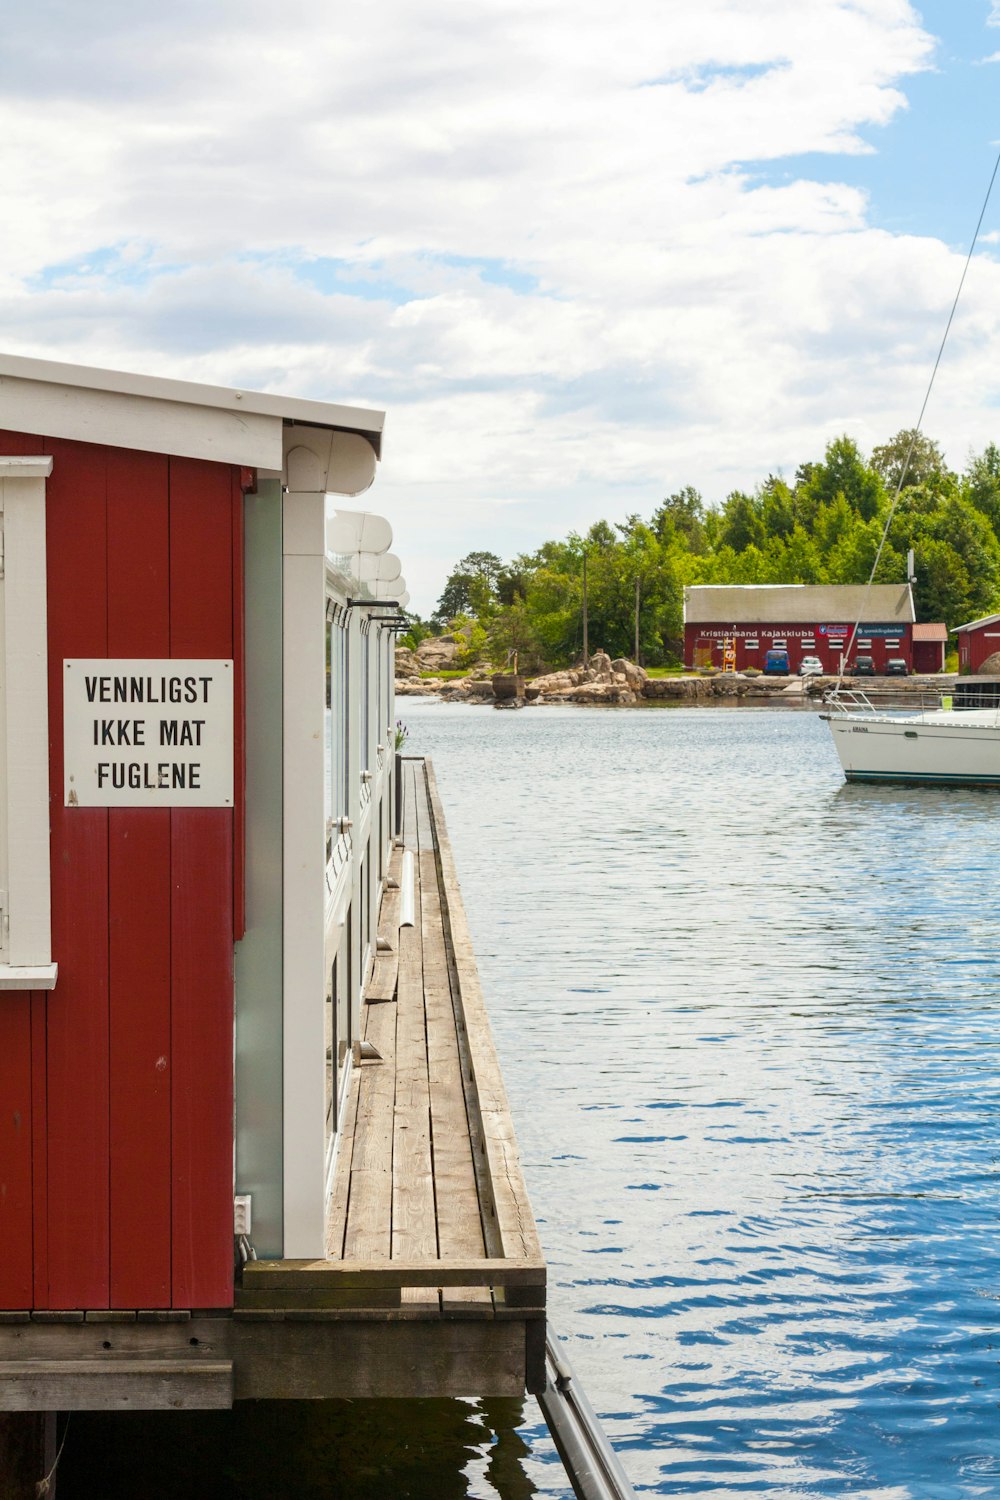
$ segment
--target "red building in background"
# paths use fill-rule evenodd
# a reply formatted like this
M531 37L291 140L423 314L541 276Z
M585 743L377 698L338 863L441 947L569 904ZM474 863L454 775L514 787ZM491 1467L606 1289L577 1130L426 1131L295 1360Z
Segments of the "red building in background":
M923 674L944 672L948 633L948 626L940 621L930 623L915 623L912 629L913 651L912 669L914 673Z
M787 649L790 672L797 672L804 656L817 656L827 674L838 673L842 656L848 651L856 622L861 621L851 653L871 655L877 672L884 671L888 658L901 657L914 670L914 606L909 583L872 585L763 585L692 586L685 590L685 664L690 668L710 666L722 667L725 642L731 640L735 648L735 671L764 666L768 650Z
M989 656L1000 650L1000 614L992 614L954 628L954 634L958 637L959 649L959 671L964 674L977 672Z

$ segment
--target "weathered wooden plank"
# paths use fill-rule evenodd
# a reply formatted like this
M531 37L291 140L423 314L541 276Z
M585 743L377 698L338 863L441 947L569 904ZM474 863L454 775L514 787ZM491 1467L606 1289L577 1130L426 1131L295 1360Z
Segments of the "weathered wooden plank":
M394 948L392 952L378 955L374 961L371 975L365 990L364 1004L390 1003L396 998L398 962L398 952Z
M400 890L398 884L394 887L386 887L383 891L377 924L378 936L390 944L395 950L398 946ZM394 860L397 870L401 869L401 851L394 851Z
M373 972L365 991L365 1003L387 1002L395 999L397 969L398 965L399 907L400 893L398 884L401 870L402 850L394 849L391 855L387 873L396 884L392 887L386 886L383 891L376 928L379 940L390 942L391 950L386 953L377 954L373 966Z
M452 1316L464 1312L472 1305L479 1305L483 1310L483 1315L492 1318L494 1314L494 1303L490 1289L486 1287L464 1286L442 1289L441 1303L443 1316Z
M352 1068L348 1096L340 1129L341 1133L338 1145L333 1187L327 1211L326 1234L326 1255L341 1258L343 1253L349 1204L354 1141L360 1086L361 1068Z
M231 1316L220 1317L196 1317L183 1322L153 1323L133 1322L114 1326L83 1321L76 1323L43 1323L32 1321L30 1325L0 1325L0 1366L10 1360L42 1359L75 1360L99 1359L111 1364L128 1359L224 1360L231 1357Z
M292 1287L259 1289L243 1287L235 1292L236 1305L243 1309L256 1308L309 1310L322 1308L395 1307L400 1305L401 1295L399 1286L376 1287L369 1285L360 1287L328 1285L321 1288Z
M443 1259L480 1258L485 1250L453 1010L434 853L430 849L418 855L422 898L421 907L424 1001L426 1007L434 1171L439 1252Z
M485 1006L454 861L432 765L427 760L425 770L440 863L443 898L446 903L454 966L460 987L461 1005L465 1020L468 1047L483 1126L498 1223L505 1257L542 1258L535 1222L522 1173L505 1090Z
M417 765L413 760L403 760L402 765L403 795L403 821L402 834L404 847L415 851L418 847L416 811Z
M388 1259L391 1252L393 1109L395 1086L395 1006L370 1007L366 1013L366 1038L377 1048L383 1060L360 1068L358 1107L351 1167L351 1180L344 1248L347 1259Z
M121 1362L114 1368L105 1360L69 1361L41 1359L0 1363L0 1411L51 1410L172 1410L229 1409L233 1400L233 1367L229 1361L182 1364L179 1360Z
M390 1321L241 1321L236 1323L235 1398L327 1398L444 1397L520 1395L524 1387L525 1338L523 1325L485 1320L397 1319Z
M544 1262L510 1261L471 1257L462 1261L422 1260L415 1262L399 1259L378 1262L257 1260L243 1267L243 1288L280 1288L292 1286L321 1287L333 1285L426 1287L441 1286L512 1286L545 1288L546 1268Z
M432 1287L402 1287L400 1292L402 1306L415 1314L421 1314L427 1316L440 1316L441 1297L439 1289Z
M426 762L415 764L415 806L417 837L417 846L421 852L434 850L434 834L430 809L428 801L425 771Z
M438 1250L431 1148L431 1123L424 1002L420 910L421 895L418 879L414 897L415 926L400 929L397 1018L396 1087L394 1122L392 1256L409 1259L436 1258Z

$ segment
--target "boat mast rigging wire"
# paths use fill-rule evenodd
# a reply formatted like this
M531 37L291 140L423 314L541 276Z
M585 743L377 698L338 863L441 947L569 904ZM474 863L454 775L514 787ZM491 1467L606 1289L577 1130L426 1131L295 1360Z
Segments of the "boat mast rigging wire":
M921 429L935 381L952 325L1000 166L1000 152L998 152L966 259L926 390L920 411L901 470L860 606L859 615L854 625L846 650L841 655L837 683L830 696L835 696L842 688L846 662L852 653L892 522Z

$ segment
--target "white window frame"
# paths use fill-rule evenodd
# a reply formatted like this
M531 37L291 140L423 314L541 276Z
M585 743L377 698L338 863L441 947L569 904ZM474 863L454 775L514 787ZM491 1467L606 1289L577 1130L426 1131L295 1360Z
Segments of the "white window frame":
M0 624L0 739L3 754L0 769L0 878L4 882L0 917L0 990L51 990L58 978L51 947L47 613L45 517L46 482L54 462L47 456L0 457L0 535L2 539L2 620Z

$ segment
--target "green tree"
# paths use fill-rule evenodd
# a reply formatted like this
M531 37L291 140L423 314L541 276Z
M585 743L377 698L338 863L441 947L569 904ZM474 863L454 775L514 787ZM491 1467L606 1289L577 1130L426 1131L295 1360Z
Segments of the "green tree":
M702 554L707 550L707 539L705 529L705 506L701 495L693 486L685 486L680 490L668 496L654 513L650 524L659 541L668 546L680 539L691 553Z
M523 674L535 674L545 665L545 656L533 616L526 599L521 596L509 604L499 608L493 616L487 629L490 658L495 667L505 669L516 653L518 671Z
M502 560L495 554L487 551L473 551L460 560L449 576L431 618L434 624L442 629L460 615L479 615L487 612L496 597L496 584L503 570Z
M796 526L794 498L790 489L782 478L770 475L761 488L758 501L760 515L766 538L789 538Z
M1000 448L991 441L980 455L971 457L962 483L962 492L965 498L986 516L995 531L1000 533Z
M900 430L887 444L874 448L871 457L871 466L881 477L890 493L894 494L898 488L903 489L925 483L935 475L945 474L948 470L938 443L915 429Z
M821 509L834 503L841 495L850 508L867 521L878 515L886 498L881 476L871 467L866 465L855 441L845 434L831 441L826 448L823 462L802 465L796 473L795 508L801 522L808 530L812 528Z
M760 548L766 539L766 533L759 507L752 497L741 491L733 491L727 498L724 504L716 544L719 548L730 548L737 553L742 553L751 546Z

